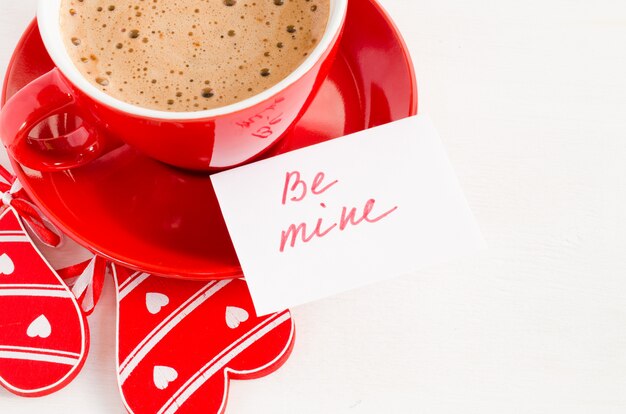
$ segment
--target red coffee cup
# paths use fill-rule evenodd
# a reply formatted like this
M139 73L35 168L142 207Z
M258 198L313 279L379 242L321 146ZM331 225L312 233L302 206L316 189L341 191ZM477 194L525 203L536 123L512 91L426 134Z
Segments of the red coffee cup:
M38 24L44 44L56 67L19 91L4 106L0 114L0 135L10 155L23 166L40 171L54 171L74 168L90 162L104 153L118 138L153 158L178 167L197 170L217 170L242 164L260 154L281 138L304 111L326 77L335 55L345 20L348 0L330 0L330 14L325 33L317 46L302 64L286 78L262 93L228 106L197 112L172 112L147 109L124 102L104 93L83 77L70 58L65 48L60 29L60 12L61 0L40 0L37 14ZM48 117L64 114L76 119L77 128L65 135L42 139L33 136L33 130Z

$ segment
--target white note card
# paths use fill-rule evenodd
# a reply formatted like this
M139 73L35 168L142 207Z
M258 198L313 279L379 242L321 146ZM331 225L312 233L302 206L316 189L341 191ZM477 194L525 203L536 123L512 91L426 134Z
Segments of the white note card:
M420 115L216 174L211 177L218 200L250 290L257 313L263 315L339 293L348 290L472 254L484 247L484 242L437 133L428 117Z

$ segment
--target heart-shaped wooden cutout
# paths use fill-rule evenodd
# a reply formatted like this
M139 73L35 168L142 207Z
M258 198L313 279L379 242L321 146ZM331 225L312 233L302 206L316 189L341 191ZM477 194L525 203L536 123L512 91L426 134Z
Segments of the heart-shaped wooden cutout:
M269 374L280 367L287 359L293 346L295 330L289 310L262 317L256 316L246 283L242 280L225 280L201 282L155 277L114 265L113 270L116 279L118 303L118 379L127 410L133 414L178 413L222 413L225 409L230 379L253 379ZM169 298L169 304L154 315L145 305L146 293L159 292Z
M4 260L2 265L4 274L0 276L0 312L0 384L13 393L24 396L43 396L58 390L69 383L79 372L86 358L88 347L88 331L86 321L74 296L33 245L13 210L9 207L0 216L0 261Z

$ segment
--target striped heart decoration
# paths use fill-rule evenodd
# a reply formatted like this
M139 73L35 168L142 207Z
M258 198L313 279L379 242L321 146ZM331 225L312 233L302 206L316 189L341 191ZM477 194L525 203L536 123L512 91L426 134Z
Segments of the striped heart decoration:
M230 379L252 379L266 375L276 370L287 360L294 343L295 328L289 310L262 317L256 317L246 282L242 280L223 280L202 282L160 278L114 265L112 269L116 280L118 307L118 380L127 410L133 414L210 413L224 413Z
M0 311L0 384L16 395L35 397L46 395L56 391L68 384L77 375L85 360L88 349L88 330L86 322L74 296L34 246L11 206L0 214Z

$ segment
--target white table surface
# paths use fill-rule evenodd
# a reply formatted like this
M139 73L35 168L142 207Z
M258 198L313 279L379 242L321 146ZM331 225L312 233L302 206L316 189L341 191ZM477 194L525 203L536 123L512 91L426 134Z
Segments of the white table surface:
M382 0L404 34L415 60L420 92L420 110L432 115L491 249L478 258L393 280L292 310L299 330L293 355L281 370L261 380L232 383L227 413L549 413L626 413L626 3L622 0L577 1L573 0ZM115 381L113 291L109 280L100 306L90 319L92 346L87 364L76 380L65 389L46 398L27 400L0 391L0 413L124 413ZM5 68L15 43L34 13L35 0L0 0L0 67Z

